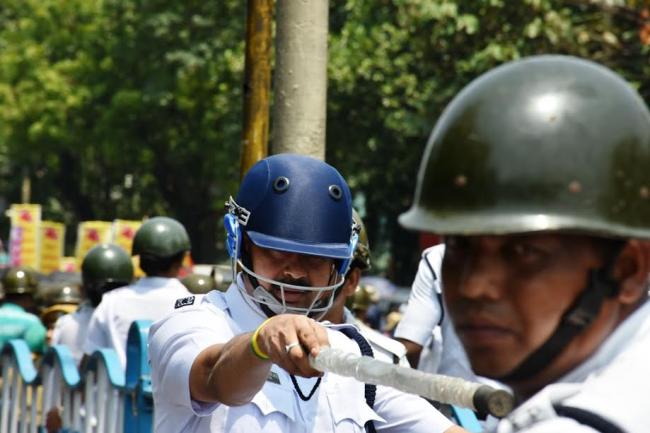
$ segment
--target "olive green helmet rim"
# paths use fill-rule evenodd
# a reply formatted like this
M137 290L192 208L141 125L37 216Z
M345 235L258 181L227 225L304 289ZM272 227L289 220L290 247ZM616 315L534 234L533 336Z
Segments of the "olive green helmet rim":
M463 88L447 106L436 122L423 154L412 208L399 218L404 227L445 235L498 235L556 231L577 233L601 237L650 239L650 172L646 168L650 162L650 112L637 92L613 71L590 61L568 56L535 56L496 67L477 78Z
M571 216L547 213L527 213L519 211L494 213L482 211L473 213L465 212L443 214L417 207L413 207L399 217L399 223L407 229L430 232L442 235L463 235L468 236L491 235L511 235L542 232L562 232L589 235L598 237L617 238L650 239L650 228L634 228L621 224L614 224L610 221L596 220L592 218Z

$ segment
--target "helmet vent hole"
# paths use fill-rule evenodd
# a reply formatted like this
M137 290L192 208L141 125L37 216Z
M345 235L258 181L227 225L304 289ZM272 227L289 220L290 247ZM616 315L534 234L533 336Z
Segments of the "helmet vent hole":
M286 191L289 187L290 186L290 182L288 178L284 176L279 176L281 177L276 178L273 184L273 189L277 192L281 193Z
M336 200L340 200L342 197L343 193L341 188L337 185L330 185L328 189L329 194L332 198Z

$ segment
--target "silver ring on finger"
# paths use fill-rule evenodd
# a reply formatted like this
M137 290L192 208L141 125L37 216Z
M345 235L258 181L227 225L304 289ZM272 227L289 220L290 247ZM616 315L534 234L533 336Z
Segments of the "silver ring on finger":
M285 348L285 352L288 354L291 350L291 349L295 347L299 347L300 345L301 344L297 341L286 345Z

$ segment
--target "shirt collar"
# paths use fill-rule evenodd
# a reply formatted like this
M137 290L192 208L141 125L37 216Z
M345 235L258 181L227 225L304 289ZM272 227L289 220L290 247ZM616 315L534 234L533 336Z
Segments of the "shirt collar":
M356 324L356 319L355 317L347 307L344 307L343 312L343 319L344 323L351 324Z
M185 288L180 281L176 278L158 277L143 277L134 283L132 287L139 288L175 288L180 286Z

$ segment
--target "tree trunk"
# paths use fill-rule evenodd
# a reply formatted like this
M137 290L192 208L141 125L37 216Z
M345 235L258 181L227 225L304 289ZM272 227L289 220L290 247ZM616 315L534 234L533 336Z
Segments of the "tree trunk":
M274 154L286 152L298 153L324 159L325 150L327 72L328 0L278 0L276 10L276 58L273 115L272 149Z
M269 99L271 76L271 52L272 30L273 0L248 0L246 34L244 94L244 118L240 172L240 179L255 162L267 156L268 152L269 108Z

